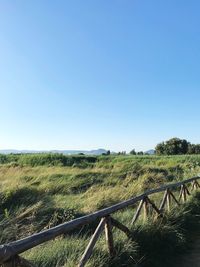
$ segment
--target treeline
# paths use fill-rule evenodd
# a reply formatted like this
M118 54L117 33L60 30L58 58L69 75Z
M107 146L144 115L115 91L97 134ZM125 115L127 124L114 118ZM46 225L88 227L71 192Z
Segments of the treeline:
M186 140L184 139L176 138L172 138L164 142L158 144L155 149L157 155L177 155L194 154L200 154L200 144L192 144Z
M44 165L53 166L77 166L81 167L81 165L85 167L88 164L94 163L97 161L97 157L93 156L77 155L65 155L57 153L41 153L39 154L10 154L6 155L4 154L0 154L0 164L5 164L18 165L22 166L27 165L34 167L35 166L40 166Z

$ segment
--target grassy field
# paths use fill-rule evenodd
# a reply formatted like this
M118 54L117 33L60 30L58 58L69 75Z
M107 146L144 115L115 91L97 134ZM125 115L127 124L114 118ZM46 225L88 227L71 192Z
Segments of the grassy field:
M157 187L163 184L182 180L197 175L200 171L200 156L101 156L97 157L75 156L65 156L57 154L41 154L39 155L18 155L0 156L0 180L1 184L0 203L0 239L1 243L15 240L102 208L134 196L148 189ZM196 222L195 212L199 212L198 207L199 195L197 195L184 207L181 213L169 214L169 223L156 222L156 227L154 222L150 220L144 224L140 222L132 229L134 236L134 240L128 240L118 231L114 232L118 257L110 261L107 254L107 249L103 235L98 243L93 256L87 266L139 266L138 265L155 267L160 266L165 249L174 251L173 243L178 249L185 246L186 236L184 232L189 225L188 214L194 215L193 222ZM25 253L26 257L32 260L39 266L77 266L77 254L79 258L86 246L91 235L91 229L80 229L66 237L60 237L37 248ZM127 224L133 215L129 209L114 215ZM152 241L160 256L156 261L151 248L147 244L147 239ZM165 247L160 246L165 240L169 245ZM179 225L174 224L175 219L180 221ZM196 228L194 223L191 228Z

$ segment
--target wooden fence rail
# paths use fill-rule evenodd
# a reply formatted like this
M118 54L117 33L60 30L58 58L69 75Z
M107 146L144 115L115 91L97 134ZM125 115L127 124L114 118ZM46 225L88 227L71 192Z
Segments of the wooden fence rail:
M112 258L115 254L114 242L112 232L112 228L115 227L124 232L128 237L132 237L132 234L128 227L111 217L111 214L131 206L139 202L139 204L131 223L134 224L138 219L143 208L144 212L144 220L146 219L149 213L150 206L153 212L154 211L157 217L163 217L166 205L169 212L172 200L178 205L185 202L192 191L200 188L200 184L198 182L200 175L183 181L162 186L160 188L149 190L140 195L130 199L93 213L73 220L25 238L20 240L1 245L0 248L0 265L4 267L11 267L20 266L29 267L34 265L18 255L45 242L53 239L58 236L71 231L79 227L93 222L99 219L101 220L95 231L78 265L80 267L85 266L92 253L94 247L101 233L105 230L106 237L106 241L108 245L108 252ZM159 207L149 198L149 196L160 192L164 192L164 195ZM180 192L178 200L172 190L180 188ZM190 183L191 185L189 190Z

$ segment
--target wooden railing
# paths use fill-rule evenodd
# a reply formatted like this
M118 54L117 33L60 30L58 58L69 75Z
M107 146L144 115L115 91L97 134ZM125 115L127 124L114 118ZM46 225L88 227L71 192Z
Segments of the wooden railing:
M144 219L148 218L149 206L154 210L158 217L163 217L166 205L169 212L172 199L177 206L185 202L192 191L200 188L200 184L198 182L199 177L195 177L179 182L162 186L159 188L150 190L138 196L93 213L73 220L25 238L6 244L0 245L0 263L2 267L21 266L27 267L34 266L34 265L18 255L45 242L53 239L58 236L71 231L79 227L93 222L99 219L101 219L86 249L79 262L78 267L84 267L91 255L94 247L100 235L105 228L106 241L108 245L108 250L111 257L115 255L114 241L113 239L112 228L115 227L122 231L130 238L132 238L132 234L128 227L110 216L111 214L131 206L139 202L139 204L131 223L134 224L138 219L143 208L144 212ZM150 198L150 196L159 192L164 192L162 200L159 206L154 203ZM180 193L178 197L175 196L174 189L177 191L180 187Z

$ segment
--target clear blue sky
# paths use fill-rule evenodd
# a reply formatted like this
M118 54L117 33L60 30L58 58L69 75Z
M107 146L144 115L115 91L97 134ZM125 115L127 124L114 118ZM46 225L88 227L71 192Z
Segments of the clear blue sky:
M117 151L122 150L129 150L133 148L145 150L154 147L158 142L175 136L188 139L195 143L200 143L200 18L199 14L200 6L200 0L183 1L137 0L78 0L62 0L56 1L46 0L19 0L15 1L0 0L0 149L8 148L25 149L89 149L101 147Z

